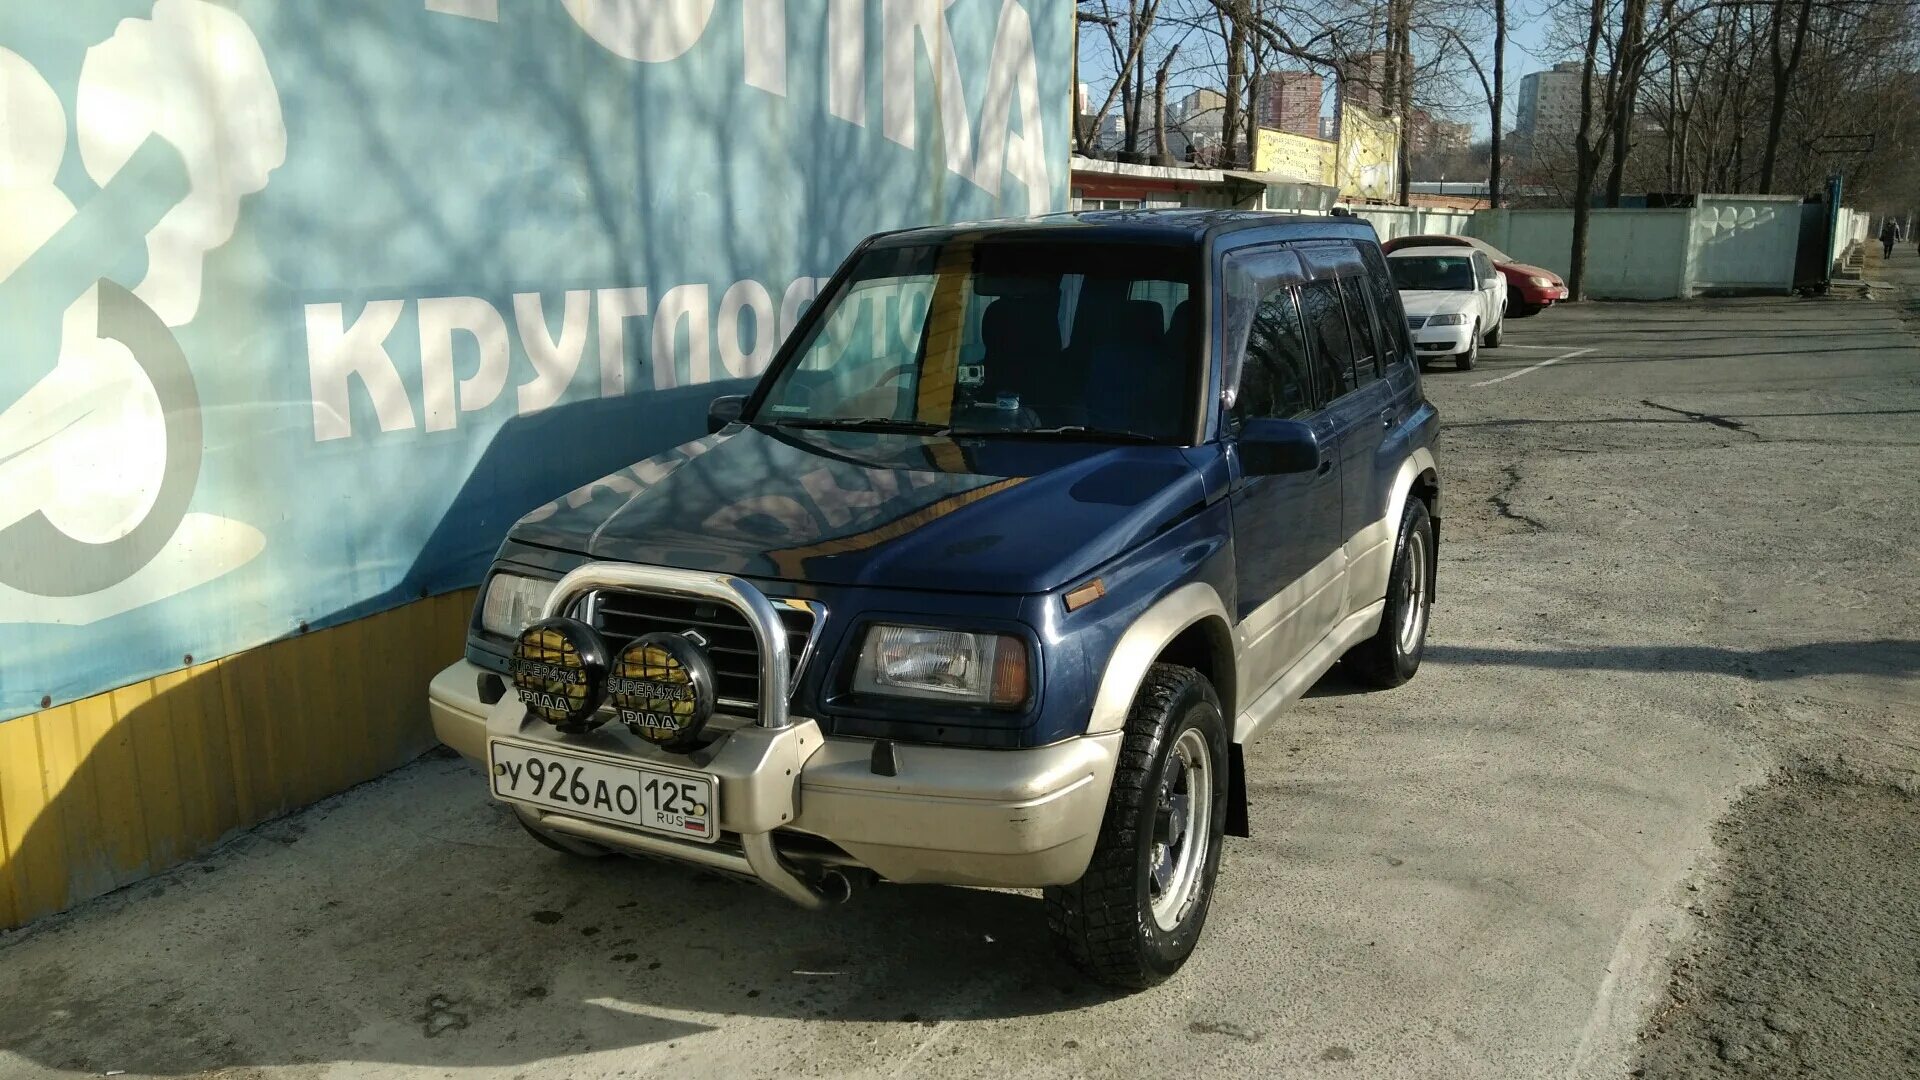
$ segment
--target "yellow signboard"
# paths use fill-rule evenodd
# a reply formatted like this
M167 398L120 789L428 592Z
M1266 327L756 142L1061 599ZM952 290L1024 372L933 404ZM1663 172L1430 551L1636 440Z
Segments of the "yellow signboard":
M1397 197L1397 170L1400 130L1397 120L1379 116L1348 102L1341 105L1341 118L1338 151L1337 183L1342 200L1367 200L1390 201Z
M1255 171L1294 181L1332 187L1336 182L1337 143L1279 130L1261 128L1258 132L1254 165Z

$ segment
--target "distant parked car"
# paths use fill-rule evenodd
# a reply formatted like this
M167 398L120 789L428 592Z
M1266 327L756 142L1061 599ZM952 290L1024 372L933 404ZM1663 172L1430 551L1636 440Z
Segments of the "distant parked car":
M1471 247L1486 254L1509 285L1509 301L1507 315L1517 318L1527 317L1568 298L1569 292L1560 276L1545 268L1519 262L1487 242L1471 237L1440 234L1421 234L1401 237L1384 242L1383 249L1390 254L1398 250L1415 247Z
M1497 347L1502 337L1508 285L1484 252L1456 247L1404 247L1390 254L1387 261L1423 368L1428 360L1451 355L1460 371L1475 367L1480 346Z

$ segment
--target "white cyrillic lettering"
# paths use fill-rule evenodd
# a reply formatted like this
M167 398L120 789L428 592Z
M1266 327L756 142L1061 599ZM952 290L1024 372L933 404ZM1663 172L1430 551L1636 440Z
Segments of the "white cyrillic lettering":
M343 305L335 303L305 305L315 442L351 436L351 406L348 379L357 374L371 397L382 432L411 428L416 425L406 388L384 344L404 310L404 300L369 301L349 328L345 326Z
M741 378L758 375L768 366L775 346L773 303L768 290L757 281L749 279L737 282L724 293L717 314L717 351L723 368L730 377ZM750 310L754 319L753 348L751 352L743 351L740 315Z
M828 15L828 108L833 115L862 127L866 122L866 0L830 0Z
M1027 214L1050 211L1052 190L1040 108L1039 83L1029 15L1016 0L1003 0L990 66L989 84L983 107L977 159L972 181L990 194L999 194L1003 167L1027 187ZM1021 129L1020 135L1010 135L1011 111L1017 104Z
M562 0L562 5L582 31L608 51L630 60L655 63L674 60L689 50L703 36L713 12L714 0Z
M519 416L537 412L554 405L570 386L583 355L590 315L591 291L573 290L566 293L560 336L556 344L545 319L540 293L520 293L513 296L515 320L520 340L536 372L534 379L521 385L517 392L517 409Z
M915 50L916 37L924 43L933 71L933 90L939 109L947 170L959 176L970 176L972 160L971 132L958 63L943 11L955 0L883 0L883 130L887 138L911 149L917 145L917 88Z
M903 283L899 288L898 311L899 340L917 342L921 336L930 306L933 289L931 282Z
M664 294L654 314L650 359L653 367L653 384L656 389L666 389L681 385L697 385L711 381L709 346L709 299L707 286L702 283L675 286ZM678 379L675 347L679 324L687 326L688 348L688 376L684 384Z
M786 0L743 0L743 51L746 83L751 86L785 97L787 92Z
M626 353L624 319L631 317L644 317L648 311L648 293L644 287L597 290L597 307L599 356L603 397L619 396L626 392Z
M862 298L869 307L870 323L870 343L873 357L877 359L887 355L891 348L892 340L888 315L889 302L897 298L899 286L879 286L861 290Z
M498 0L425 0L425 7L428 12L452 15L488 22L498 23Z
M459 411L476 411L494 403L506 383L510 353L508 330L500 313L486 300L473 297L422 298L417 304L425 431L449 430L456 426L455 406L456 390L453 367L453 332L462 330L472 335L478 345L479 363L471 376L458 382L457 390Z
M781 342L791 337L802 314L813 299L824 286L826 279L801 277L794 280L785 292L781 303L779 329Z

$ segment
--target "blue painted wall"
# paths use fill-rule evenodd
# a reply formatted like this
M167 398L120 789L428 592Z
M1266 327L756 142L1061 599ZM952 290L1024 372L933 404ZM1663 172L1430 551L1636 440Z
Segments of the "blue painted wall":
M476 581L507 525L530 507L700 432L708 398L743 386L849 246L880 228L1061 209L1066 204L1071 8L1060 0L818 0L73 0L0 9L0 720L115 686Z

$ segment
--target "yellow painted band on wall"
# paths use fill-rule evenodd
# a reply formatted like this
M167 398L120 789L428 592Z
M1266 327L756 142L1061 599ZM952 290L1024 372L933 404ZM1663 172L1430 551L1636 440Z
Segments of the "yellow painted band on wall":
M192 667L0 724L0 928L10 928L157 873L212 847L228 833L306 805L388 771L434 745L426 709L426 687L433 674L461 653L475 591L462 590Z

